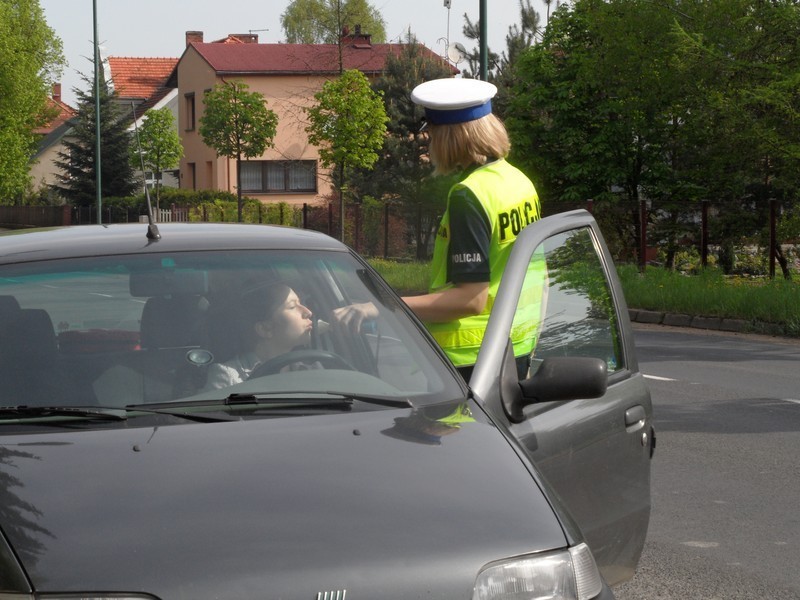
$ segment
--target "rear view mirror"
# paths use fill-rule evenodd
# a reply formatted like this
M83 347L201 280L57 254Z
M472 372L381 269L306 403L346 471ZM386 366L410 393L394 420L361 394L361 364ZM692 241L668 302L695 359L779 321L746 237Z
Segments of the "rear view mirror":
M504 385L502 399L506 413L512 422L520 422L524 420L523 409L527 406L538 402L563 401L603 397L606 391L608 375L606 362L598 358L584 357L550 357L542 360L536 372L528 378L517 382L516 386Z
M523 398L527 404L544 401L561 401L600 397L605 393L607 386L607 363L601 359L589 357L550 357L543 360L534 374L530 377L520 382Z

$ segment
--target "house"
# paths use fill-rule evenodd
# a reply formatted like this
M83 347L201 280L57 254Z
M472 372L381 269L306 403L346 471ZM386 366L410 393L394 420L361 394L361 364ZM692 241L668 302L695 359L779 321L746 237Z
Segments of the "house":
M278 122L274 145L259 158L242 160L242 193L265 202L284 202L294 205L319 203L332 195L332 187L328 172L319 162L318 149L309 144L305 129L307 122L305 108L310 106L324 82L337 76L344 69L359 69L370 79L383 74L388 55L400 55L403 44L372 44L369 36L356 28L354 33L345 32L341 44L260 44L255 34L232 34L222 40L208 43L203 41L203 31L186 31L186 47L175 71L179 105L179 130L184 148L180 169L181 187L192 189L214 189L237 192L236 161L218 156L213 149L205 145L198 129L203 112L203 95L217 84L235 80L243 81L251 91L263 94L268 108L277 114ZM442 58L425 48L434 59Z
M58 153L64 150L63 140L71 128L70 120L76 116L76 110L62 101L62 88L60 83L55 83L53 87L52 96L48 100L48 108L52 109L55 115L49 123L35 130L36 135L41 136L35 153L31 160L30 173L35 190L46 190L52 185L58 182L58 176L61 172L54 162L60 160Z
M117 94L119 102L136 117L136 125L140 126L147 110L169 106L178 124L178 90L169 86L168 82L178 62L178 58L145 58L109 57L104 63L110 86ZM35 130L42 137L32 160L30 171L35 189L41 190L58 183L62 172L53 161L61 160L58 153L65 151L63 140L69 137L72 126L70 120L77 116L77 111L61 100L61 84L55 84L49 106L55 109L56 115L47 125ZM166 186L178 187L178 169L164 172L162 184ZM134 132L135 126L132 118L129 131ZM154 180L153 174L148 174L148 180Z
M178 58L112 57L108 57L108 65L111 85L117 96L117 101L132 112L132 122L128 129L133 133L146 118L146 110L169 107L178 126L178 90L168 82L178 63ZM179 187L178 169L162 172L162 185L166 187ZM145 174L148 183L154 183L156 178L152 172Z

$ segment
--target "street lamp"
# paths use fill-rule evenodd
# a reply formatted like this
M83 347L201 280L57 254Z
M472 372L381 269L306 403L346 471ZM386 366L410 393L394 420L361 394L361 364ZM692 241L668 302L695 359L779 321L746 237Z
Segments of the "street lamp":
M488 81L488 54L487 31L488 27L487 8L487 0L479 0L480 2L479 14L480 32L479 50L480 54L480 79L484 81Z
M102 182L101 169L100 114L100 95L99 82L100 84L99 69L101 68L99 52L97 17L97 9L96 0L93 0L93 4L94 66L95 127L96 140L95 149L96 192L96 194L98 224L102 224L102 199L101 186Z

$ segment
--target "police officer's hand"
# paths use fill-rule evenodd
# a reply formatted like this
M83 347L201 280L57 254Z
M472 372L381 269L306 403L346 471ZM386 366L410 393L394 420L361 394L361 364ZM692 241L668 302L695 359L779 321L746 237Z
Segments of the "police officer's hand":
M331 312L331 325L350 331L357 334L361 329L362 323L366 320L378 318L378 311L374 304L368 302L354 304L335 309Z

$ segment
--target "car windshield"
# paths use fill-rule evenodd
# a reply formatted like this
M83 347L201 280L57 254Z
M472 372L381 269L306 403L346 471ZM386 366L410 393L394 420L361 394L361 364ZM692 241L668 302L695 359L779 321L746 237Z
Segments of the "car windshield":
M120 408L150 404L181 403L264 397L297 399L306 396L396 399L420 406L461 397L465 389L402 306L370 269L349 253L340 252L246 250L110 256L25 263L0 266L0 407L87 407ZM370 307L362 321L343 317L341 309L355 305ZM392 402L375 402L372 407L390 406Z

